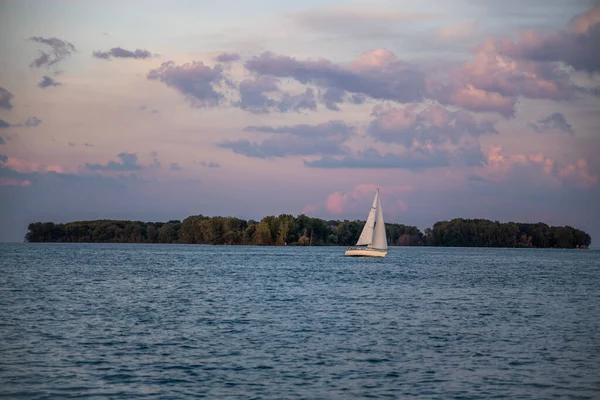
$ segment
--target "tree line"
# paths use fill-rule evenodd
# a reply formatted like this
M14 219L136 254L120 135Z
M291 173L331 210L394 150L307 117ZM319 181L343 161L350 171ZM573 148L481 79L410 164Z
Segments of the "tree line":
M259 221L241 219L233 217L210 217L199 215L188 217L182 221L153 222L114 220L77 221L68 223L38 222L29 224L25 242L85 242L108 243L166 243L232 245L287 245L310 246L336 245L345 246L355 245L365 222L360 220L326 220L309 217L303 214L296 217L288 213L277 216L268 216ZM448 221L439 221L422 233L417 227L394 223L385 223L388 245L412 246L511 247L540 247L587 248L592 240L586 232L568 226L555 227L544 224L503 223L481 219L459 219Z
M424 240L427 245L436 246L485 247L524 247L547 248L587 248L591 243L591 236L584 231L568 226L550 226L544 223L517 223L513 222L503 223L481 219L466 219L458 218L448 221L440 221L435 223L432 228L425 229Z

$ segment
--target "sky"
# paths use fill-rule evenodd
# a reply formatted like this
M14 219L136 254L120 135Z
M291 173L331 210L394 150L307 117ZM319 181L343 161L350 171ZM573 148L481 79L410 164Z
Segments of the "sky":
M459 217L575 226L588 232L597 246L600 242L600 1L583 0L478 1L284 0L203 2L190 0L60 1L0 0L0 241L22 241L30 222L105 219L164 221L200 214L255 219L285 213L331 219L365 219L376 188L380 189L385 221L414 225L423 230L435 222Z

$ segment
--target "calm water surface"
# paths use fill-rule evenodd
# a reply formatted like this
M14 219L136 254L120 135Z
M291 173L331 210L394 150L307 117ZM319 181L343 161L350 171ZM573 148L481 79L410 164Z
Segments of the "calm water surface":
M504 249L393 248L385 259L344 258L342 248L277 248L164 245L50 244L0 244L0 397L36 399L49 398L269 398L487 398L555 398L600 399L600 251Z

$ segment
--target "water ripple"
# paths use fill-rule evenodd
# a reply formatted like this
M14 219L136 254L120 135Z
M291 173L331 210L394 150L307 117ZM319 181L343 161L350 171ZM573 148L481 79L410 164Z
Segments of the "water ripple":
M600 251L508 249L393 248L384 260L344 258L342 248L273 248L152 245L57 244L0 244L0 397L33 399L74 398L238 398L242 399L283 398L330 399L367 398L452 398L457 399L600 398Z

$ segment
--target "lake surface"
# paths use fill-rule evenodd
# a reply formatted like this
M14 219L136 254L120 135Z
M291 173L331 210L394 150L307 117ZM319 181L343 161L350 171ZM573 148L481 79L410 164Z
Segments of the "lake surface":
M317 248L110 244L21 244L0 244L0 397L36 399L49 398L201 398L389 398L534 399L549 398L600 399L600 250L486 249L394 247L385 259L344 258L342 247Z

